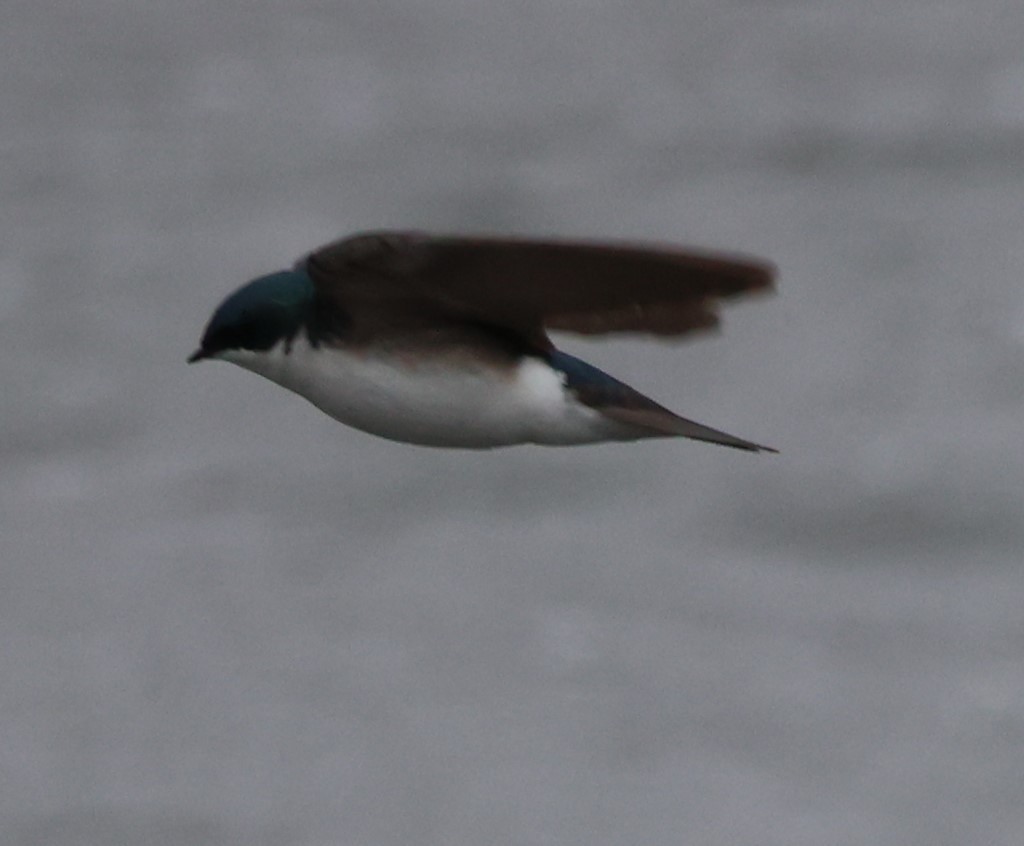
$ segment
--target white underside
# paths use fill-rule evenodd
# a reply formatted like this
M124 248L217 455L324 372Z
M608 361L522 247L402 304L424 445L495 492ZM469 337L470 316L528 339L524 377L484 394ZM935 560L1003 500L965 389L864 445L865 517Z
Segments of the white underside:
M440 447L487 448L523 443L566 445L641 438L642 432L610 419L578 401L565 390L562 375L537 358L524 358L515 368L501 371L484 363L475 365L464 359L422 360L407 354L354 353L332 348L313 349L304 338L298 338L287 354L280 344L268 352L226 351L218 356L263 376L300 395L340 422L361 430L393 440Z

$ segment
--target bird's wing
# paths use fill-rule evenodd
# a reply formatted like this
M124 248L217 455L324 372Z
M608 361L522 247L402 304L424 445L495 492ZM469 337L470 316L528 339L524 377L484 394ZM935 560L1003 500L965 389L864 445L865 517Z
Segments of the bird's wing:
M533 338L543 338L545 329L591 335L622 332L677 336L718 326L717 306L720 300L771 290L775 271L771 264L756 259L648 244L558 241L491 237L435 236L413 232L378 232L353 236L323 246L305 260L318 293L358 318L361 312L383 320L407 321L454 320L474 321L507 328Z

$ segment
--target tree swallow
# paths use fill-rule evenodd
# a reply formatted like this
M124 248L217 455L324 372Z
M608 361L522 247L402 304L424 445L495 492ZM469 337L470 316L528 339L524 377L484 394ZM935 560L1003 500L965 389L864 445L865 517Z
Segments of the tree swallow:
M593 366L554 347L547 330L592 335L636 333L673 337L718 326L717 301L772 289L774 267L758 260L653 245L482 237L436 236L414 232L374 232L345 238L322 247L287 270L257 278L228 297L214 313L190 362L219 358L251 370L299 394L342 423L393 440L429 446L483 449L523 443L566 445L679 436L751 451L776 451L683 418Z

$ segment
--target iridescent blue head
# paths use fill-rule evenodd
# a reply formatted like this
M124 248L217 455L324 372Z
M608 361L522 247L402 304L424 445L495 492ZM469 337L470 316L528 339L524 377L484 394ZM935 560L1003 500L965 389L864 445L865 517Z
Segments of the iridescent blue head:
M282 271L255 279L232 294L216 309L203 334L200 348L188 358L189 363L216 356L220 353L231 350L266 351L283 341L287 346L304 327L308 327L312 316L315 296L314 286L305 269L300 267L293 270Z

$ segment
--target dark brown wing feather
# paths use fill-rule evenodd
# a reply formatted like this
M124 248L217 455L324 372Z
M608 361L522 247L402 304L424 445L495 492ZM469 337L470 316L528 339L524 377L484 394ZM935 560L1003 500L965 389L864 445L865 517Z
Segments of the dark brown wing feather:
M717 301L771 289L775 270L770 264L753 259L642 244L554 241L483 237L433 236L418 233L382 232L349 237L323 247L308 258L307 267L319 292L358 316L360 311L386 321L474 320L504 327L540 338L545 329L588 334L634 332L671 336L712 328L718 324Z

